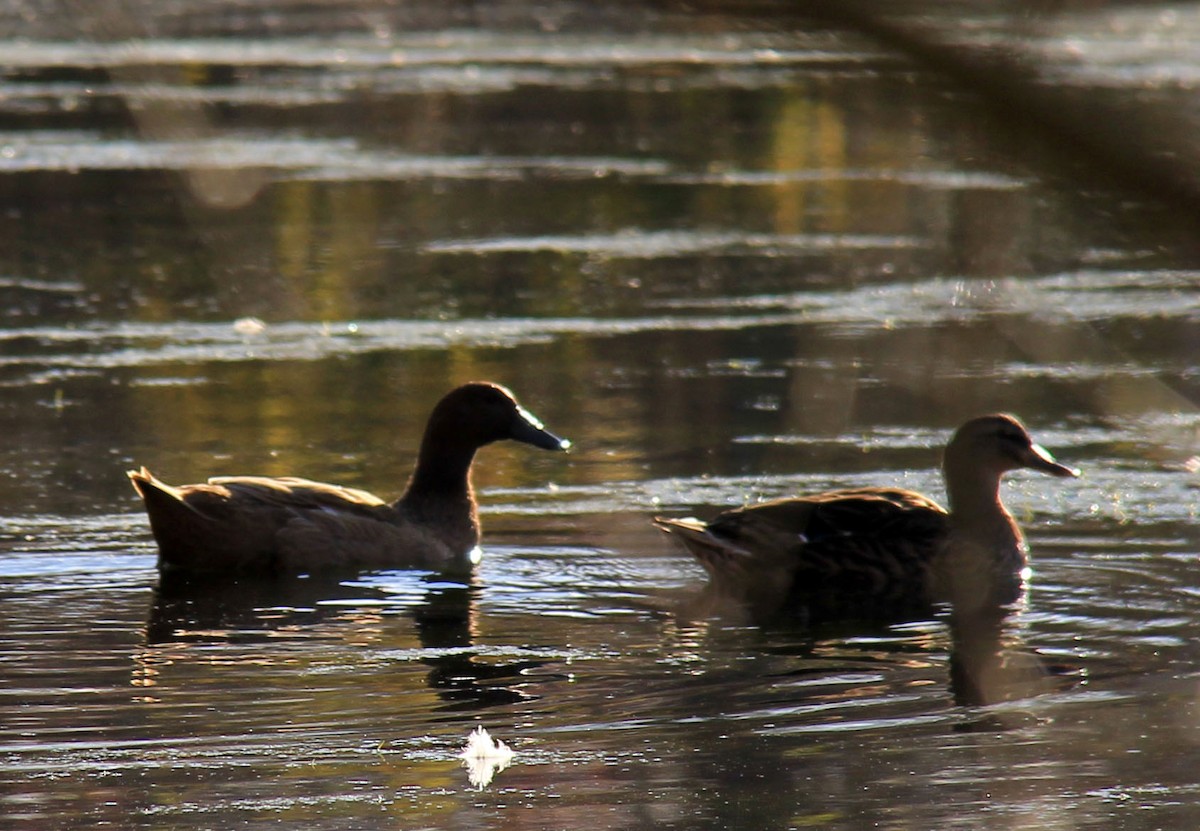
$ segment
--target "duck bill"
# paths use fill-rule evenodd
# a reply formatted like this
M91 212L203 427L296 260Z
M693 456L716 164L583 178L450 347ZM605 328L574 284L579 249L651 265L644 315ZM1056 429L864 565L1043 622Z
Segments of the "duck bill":
M518 408L518 416L514 421L511 438L517 441L532 445L541 449L565 451L569 449L572 444L569 440L559 437L548 431L536 417L522 408Z
M1078 470L1059 463L1054 458L1046 449L1033 442L1021 455L1020 460L1025 467L1059 477L1077 477L1081 474Z

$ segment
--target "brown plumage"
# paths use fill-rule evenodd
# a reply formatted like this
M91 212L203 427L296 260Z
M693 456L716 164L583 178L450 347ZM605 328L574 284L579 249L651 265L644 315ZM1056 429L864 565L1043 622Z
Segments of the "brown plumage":
M860 488L778 500L724 512L707 523L694 519L654 519L656 526L678 538L709 572L712 588L738 603L757 620L790 617L812 620L857 618L898 619L925 612L941 600L958 604L1011 602L1019 592L1028 554L1021 531L999 498L1000 479L1008 471L1025 467L1061 477L1079 474L1060 464L1034 442L1018 419L1008 415L989 415L969 420L957 430L946 448L943 465L950 511L921 494L902 489Z
M146 468L127 472L136 490L142 496L160 552L160 568L211 574L258 572L297 572L336 567L421 567L437 569L466 568L471 564L479 537L479 521L470 479L471 462L478 448L507 438L545 449L565 450L570 443L550 433L502 387L487 383L470 383L452 390L436 405L427 422L416 466L404 495L391 504L364 491L291 477L234 476L214 478L203 484L170 486L155 478Z

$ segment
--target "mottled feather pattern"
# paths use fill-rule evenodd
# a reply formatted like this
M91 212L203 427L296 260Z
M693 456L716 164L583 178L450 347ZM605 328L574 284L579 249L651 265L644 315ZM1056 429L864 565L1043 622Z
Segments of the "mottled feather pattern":
M735 540L748 533L750 527L771 525L794 535L802 534L807 542L814 543L828 537L843 537L848 534L921 531L927 525L933 530L944 529L944 519L949 513L934 501L911 491L887 488L858 488L831 491L807 497L779 499L725 512L708 524L709 529L719 536Z
M800 609L807 618L842 616L852 609L861 615L889 617L897 602L906 608L929 604L925 592L913 588L927 586L931 561L948 529L948 514L940 505L916 493L895 489L859 488L822 493L815 496L777 500L725 512L706 525L697 521L682 535L688 548L722 586L740 585L751 579L758 584L750 591L758 598L769 595L778 604ZM683 531L678 521L660 520L659 526L675 532Z
M1026 467L1058 477L1077 477L1078 472L1055 461L1013 416L999 414L973 418L958 429L945 450L943 469L953 514L924 495L896 488L857 488L784 499L728 510L708 522L656 518L656 525L679 538L711 575L710 585L734 599L759 620L781 615L813 621L825 618L896 619L929 611L935 603L949 600L958 608L1010 602L1021 592L1025 550L1020 530L999 499L1000 480L1006 471Z

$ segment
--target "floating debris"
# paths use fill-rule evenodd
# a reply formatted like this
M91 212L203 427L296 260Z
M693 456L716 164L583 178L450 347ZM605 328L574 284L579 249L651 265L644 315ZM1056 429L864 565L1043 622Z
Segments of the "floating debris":
M502 741L494 740L483 726L479 726L469 735L467 744L459 755L467 772L470 784L477 790L483 790L492 780L496 774L510 766L514 752Z
M247 337L262 334L267 328L267 323L256 317L242 317L233 322L233 329L237 334Z

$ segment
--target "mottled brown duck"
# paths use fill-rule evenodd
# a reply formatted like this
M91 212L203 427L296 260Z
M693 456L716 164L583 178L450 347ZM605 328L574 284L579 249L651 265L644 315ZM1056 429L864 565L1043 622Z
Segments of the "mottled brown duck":
M230 476L209 479L205 484L170 486L158 480L145 468L127 472L136 490L142 496L159 550L159 568L206 574L261 572L291 573L333 568L389 567L452 570L469 568L477 559L480 525L469 472L477 449L500 440L510 439L548 450L566 450L570 443L549 432L501 386L478 382L460 386L444 396L429 415L415 468L403 496L390 503L368 492L294 477Z
M999 490L1003 474L1023 467L1060 477L1075 477L1079 472L1059 463L1032 439L1018 418L998 413L972 419L958 428L945 450L942 467L950 510L909 489L859 488L777 500L727 511L710 520L655 518L655 525L679 539L709 572L711 588L758 620L793 618L811 622L847 618L893 620L926 613L941 601L958 605L1010 603L1019 596L1027 569L1027 548L1021 530L1001 501Z

